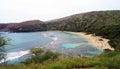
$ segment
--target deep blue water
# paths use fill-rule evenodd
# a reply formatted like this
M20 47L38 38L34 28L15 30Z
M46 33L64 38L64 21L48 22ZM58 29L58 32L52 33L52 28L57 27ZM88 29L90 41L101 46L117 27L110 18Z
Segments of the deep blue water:
M76 55L89 56L93 56L101 53L103 51L99 49L98 48L91 45L88 41L88 40L80 36L75 35L66 33L65 32L57 31L47 31L45 32L37 32L17 33L13 33L3 32L2 36L5 37L5 38L10 40L8 45L5 45L4 48L5 53L6 51L7 56L6 61L8 61L8 63L18 63L24 60L29 57L30 57L29 53L29 49L35 47L43 47L51 49L51 50L59 52L65 55L71 55L75 56Z

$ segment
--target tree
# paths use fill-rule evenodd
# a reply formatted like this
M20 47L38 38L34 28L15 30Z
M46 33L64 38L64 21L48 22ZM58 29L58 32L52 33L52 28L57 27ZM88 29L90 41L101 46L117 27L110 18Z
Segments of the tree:
M5 51L4 48L5 43L6 45L6 41L0 34L0 62L1 60L4 64L5 63L6 57Z

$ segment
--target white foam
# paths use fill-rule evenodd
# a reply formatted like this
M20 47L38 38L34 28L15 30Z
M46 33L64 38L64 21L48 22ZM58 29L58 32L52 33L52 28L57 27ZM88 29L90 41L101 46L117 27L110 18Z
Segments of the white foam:
M7 53L6 60L5 61L10 61L11 60L17 59L25 55L30 53L30 51L28 50L24 51L20 51ZM4 61L3 59L2 61L1 59L0 63L3 63Z
M24 55L29 53L29 50L25 51L21 51L15 52L7 53L7 60L12 60L18 58L19 58Z
M47 34L43 34L44 37L48 37L48 35Z
M52 37L50 38L54 40L55 41L59 39L56 37Z

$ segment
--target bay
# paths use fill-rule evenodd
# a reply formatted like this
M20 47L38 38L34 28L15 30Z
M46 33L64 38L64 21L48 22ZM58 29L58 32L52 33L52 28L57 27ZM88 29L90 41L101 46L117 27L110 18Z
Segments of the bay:
M85 56L89 56L89 57L97 55L103 52L102 51L102 50L90 44L87 39L86 39L81 36L73 35L74 34L69 34L65 32L59 31L45 31L41 32L28 32L16 33L2 32L2 36L6 38L4 39L10 39L9 44L5 45L4 48L3 48L6 54L6 59L7 63L14 63L12 64L21 63L19 62L23 61L31 56L29 50L30 48L37 47L47 48L52 50L56 52L58 52L64 55L68 55L75 56L80 55Z

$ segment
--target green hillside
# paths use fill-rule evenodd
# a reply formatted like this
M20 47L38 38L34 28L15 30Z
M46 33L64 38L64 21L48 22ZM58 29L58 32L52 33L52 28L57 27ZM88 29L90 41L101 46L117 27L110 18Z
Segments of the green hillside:
M50 30L56 30L71 31L80 32L95 33L97 35L102 36L111 40L110 41L109 43L115 48L118 49L120 49L120 11L94 11L96 12L91 12L79 14L74 15L59 19L50 21L47 22L47 29Z

